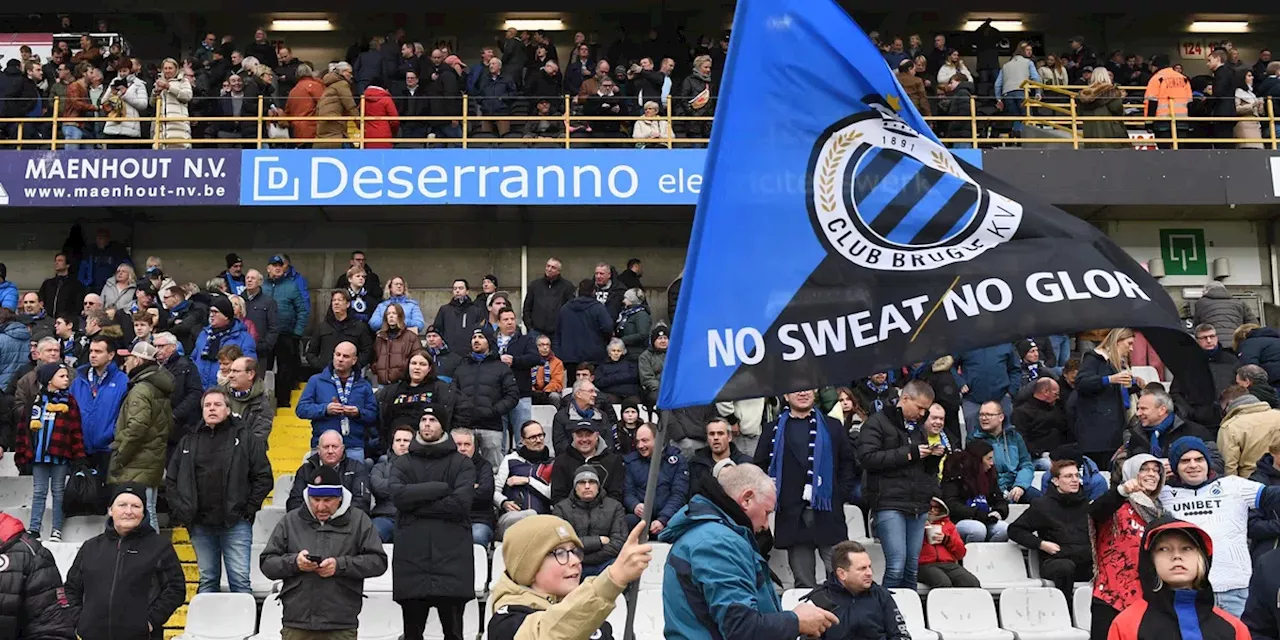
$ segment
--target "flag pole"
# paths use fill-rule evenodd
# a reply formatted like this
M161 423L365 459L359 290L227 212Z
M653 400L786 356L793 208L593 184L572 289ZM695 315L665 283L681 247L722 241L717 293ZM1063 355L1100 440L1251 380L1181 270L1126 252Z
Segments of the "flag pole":
M651 424L654 442L650 457L649 469L644 501L644 509L642 521L644 525L639 537L639 542L643 544L649 541L649 528L654 510L654 503L656 499L656 489L664 451L667 445L666 439L667 431L660 416L658 424ZM632 583L626 593L627 612L623 640L635 640L634 627L639 588L639 583Z

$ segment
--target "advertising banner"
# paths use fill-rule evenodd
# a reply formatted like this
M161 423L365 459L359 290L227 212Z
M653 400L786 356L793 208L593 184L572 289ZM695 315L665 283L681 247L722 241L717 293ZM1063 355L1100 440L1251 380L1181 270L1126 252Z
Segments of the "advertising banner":
M0 205L56 207L83 206L189 206L236 204L241 158L239 150L118 150L31 151L5 151L0 166Z
M486 149L453 149L353 150L280 150L244 151L240 205L485 205L694 205L702 191L705 149ZM804 190L802 172L792 176L765 174L755 186L762 191ZM981 153L964 154L980 165Z

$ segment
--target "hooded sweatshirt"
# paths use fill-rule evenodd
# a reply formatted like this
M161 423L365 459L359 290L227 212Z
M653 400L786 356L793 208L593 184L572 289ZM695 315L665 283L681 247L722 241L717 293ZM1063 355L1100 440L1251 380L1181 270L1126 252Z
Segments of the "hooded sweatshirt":
M1161 468L1155 498L1144 494L1124 494L1120 485L1110 489L1091 504L1090 511L1095 533L1095 563L1096 571L1092 596L1119 612L1142 599L1136 562L1141 546L1141 540L1149 524L1164 512L1158 498L1159 490L1164 485L1164 474ZM1138 454L1125 461L1123 468L1123 483L1136 478L1142 466L1150 461L1160 464L1160 460L1149 454ZM1144 514L1153 516L1149 522Z

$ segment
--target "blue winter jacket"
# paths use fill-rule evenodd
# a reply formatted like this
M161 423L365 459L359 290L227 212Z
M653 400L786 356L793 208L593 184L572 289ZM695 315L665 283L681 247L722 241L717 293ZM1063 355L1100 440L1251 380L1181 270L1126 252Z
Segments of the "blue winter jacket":
M0 388L7 388L16 374L30 359L30 331L22 322L8 322L0 328Z
M127 249L122 244L115 242L110 242L105 249L98 249L95 244L88 247L79 264L78 279L90 292L96 292L101 290L105 283L112 279L118 266L123 263L131 263Z
M1034 468L1033 461L1024 440L1014 427L1006 425L998 438L980 429L975 429L970 438L985 440L994 448L995 468L1001 490L1008 491L1015 487L1030 488L1034 480Z
M86 454L109 452L114 438L118 416L129 385L128 376L113 363L109 363L105 375L98 387L98 394L94 396L89 379L90 364L77 368L77 377L73 380L70 390L79 407L81 415L81 426Z
M689 487L688 464L681 454L679 448L670 444L662 454L663 458L660 468L658 484L655 494L655 519L667 524L680 508L687 504ZM627 515L634 514L635 506L644 502L649 472L650 460L640 456L639 451L632 451L623 458L625 470L625 489L623 501Z
M208 355L213 359L205 359L202 355L210 335L207 326L197 337L193 351L190 357L195 363L200 376L203 389L207 390L218 385L217 377L220 367L216 352ZM229 334L223 339L220 348L233 345L238 347L245 357L257 359L256 343L244 324L241 320L235 319Z
M1267 373L1270 381L1273 385L1280 381L1280 331L1270 326L1252 330L1239 346L1239 360L1241 365L1253 364L1261 366Z
M387 307L392 303L398 303L404 311L405 317L403 322L406 327L416 328L420 336L424 334L426 326L420 306L416 301L406 296L393 296L384 300L377 306L369 320L369 326L375 333L382 328Z
M300 289L298 279L290 278L287 273L278 280L268 279L263 285L263 290L276 301L278 314L278 325L282 334L286 333L296 336L305 336L310 314L309 294L304 295L305 289Z
M959 355L958 362L970 391L965 395L965 400L978 403L1001 400L1005 395L1011 395L1017 391L1020 373L1019 359L1010 344L1001 344L972 350Z
M311 309L312 301L309 290L309 285L307 279L290 265L284 274L283 278L289 278L293 279L298 288L307 309Z
M1094 461L1086 456L1083 465L1080 469L1082 485L1082 490L1088 495L1088 499L1092 501L1103 495L1109 488L1108 484ZM1039 488L1042 493L1047 492L1051 482L1050 474L1046 472L1042 477Z
M675 515L658 537L661 542L672 544L664 571L662 591L665 619L665 640L688 640L793 638L799 636L798 619L794 613L783 611L771 581L767 560L759 553L755 536L750 527L736 521L708 497L698 494ZM708 623L714 623L716 630L707 629ZM720 492L720 500L732 503Z
M311 421L313 433L310 446L315 446L321 433L331 429L341 432L342 416L326 415L326 406L339 396L334 382L332 368L329 366L309 379L295 410L295 414L298 418ZM349 418L349 431L342 436L346 449L366 447L366 436L370 445L377 443L378 408L372 387L356 370L351 374L357 376L345 404L359 408L359 417Z
M0 282L0 307L8 308L16 312L18 311L19 293L17 286L9 281Z

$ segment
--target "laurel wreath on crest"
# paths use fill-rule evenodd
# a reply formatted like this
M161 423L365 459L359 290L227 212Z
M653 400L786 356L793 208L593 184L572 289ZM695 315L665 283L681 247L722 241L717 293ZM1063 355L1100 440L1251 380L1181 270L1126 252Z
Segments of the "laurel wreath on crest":
M818 177L818 194L820 206L825 213L831 213L835 211L838 198L836 190L836 182L844 156L852 149L854 145L865 134L855 131L849 133L836 135L824 156Z
M930 154L935 168L942 172L950 174L954 176L959 177L947 154L942 152L932 151Z

